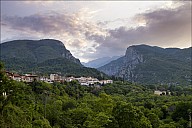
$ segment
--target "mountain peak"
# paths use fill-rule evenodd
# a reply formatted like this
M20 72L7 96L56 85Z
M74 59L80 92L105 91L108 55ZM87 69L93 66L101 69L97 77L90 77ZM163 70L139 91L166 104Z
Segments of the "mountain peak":
M185 49L173 48L163 48L155 46L141 45L135 45L128 47L124 56L114 61L110 62L110 63L99 68L99 70L109 75L113 75L115 76L124 78L124 79L132 82L136 82L144 84L154 84L161 83L165 84L172 83L177 83L188 84L190 83L189 79L191 72L191 49L189 48Z
M40 40L16 40L2 43L1 46L2 50L1 51L1 57L4 58L13 58L24 59L32 62L36 62L39 63L50 59L61 58L65 58L80 65L81 65L80 61L74 57L72 55L69 50L67 50L62 42L58 40L52 39L44 39Z
M64 43L58 40L54 39L42 39L40 40L36 40L40 43L44 43L48 45L50 43L54 43L55 45L59 45L65 47Z
M51 39L43 39L41 40L17 40L6 42L0 44L1 50L1 61L5 63L5 67L7 71L12 71L23 74L24 73L32 73L41 74L61 73L61 75L65 76L69 75L78 76L89 76L98 78L101 77L101 72L95 69L89 68L84 67L80 62L79 59L77 59L71 54L69 50L67 50L62 42L57 40ZM104 73L102 74L107 77Z

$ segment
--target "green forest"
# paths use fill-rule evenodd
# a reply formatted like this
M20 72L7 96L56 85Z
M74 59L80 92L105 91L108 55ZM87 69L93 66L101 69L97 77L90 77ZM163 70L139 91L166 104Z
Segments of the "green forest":
M192 105L192 90L191 85L186 86L182 85L140 85L132 83L120 81L116 81L112 84L108 84L104 85L99 88L93 86L89 87L80 85L77 81L50 84L37 81L30 83L19 82L11 80L5 75L4 65L0 64L0 128L186 128L191 127L190 120ZM170 94L167 92L160 95L154 95L154 89L165 90L170 90ZM6 95L2 95L5 93L6 91Z

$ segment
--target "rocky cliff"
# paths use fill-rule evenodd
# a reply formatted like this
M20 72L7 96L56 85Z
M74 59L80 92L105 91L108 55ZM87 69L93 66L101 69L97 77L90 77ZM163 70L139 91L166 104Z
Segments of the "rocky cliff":
M156 83L163 84L173 83L176 84L190 84L191 78L191 52L192 48L183 49L175 48L169 48L165 49L158 47L153 47L145 45L139 45L135 46L132 46L128 47L124 56L114 61L99 68L98 69L103 72L111 76L115 76L124 78L126 80L133 82L148 84L158 84Z
M106 73L107 74L112 76L112 75L124 78L130 81L132 81L130 80L134 77L133 74L134 76L133 70L139 63L143 63L143 55L138 52L135 48L135 46L130 46L132 47L128 47L124 56L104 66L99 68L99 70L100 70Z

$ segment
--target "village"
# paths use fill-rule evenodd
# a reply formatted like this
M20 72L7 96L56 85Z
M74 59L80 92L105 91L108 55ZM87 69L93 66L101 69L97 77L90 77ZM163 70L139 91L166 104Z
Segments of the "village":
M89 86L95 85L96 86L107 84L109 84L113 83L113 80L98 80L97 78L87 77L72 77L74 76L69 77L65 77L58 74L51 74L50 73L49 78L45 76L40 76L32 74L26 74L22 75L6 71L6 75L11 79L18 81L27 82L33 82L35 80L44 82L48 83L61 82L65 82L78 81L80 85Z
M112 82L114 81L109 79L107 80L98 80L97 78L89 77L73 77L75 76L65 77L58 74L50 74L49 77L44 76L40 76L32 74L26 74L22 75L6 71L6 75L11 79L13 80L25 82L29 83L35 81L35 80L44 82L48 83L52 84L50 83L59 82L59 83L66 82L77 81L80 85L85 86L94 86L100 88L101 85L110 84L114 83ZM154 92L155 95L171 95L171 93L168 89L168 92L164 90L165 91L161 90L161 91L156 89Z

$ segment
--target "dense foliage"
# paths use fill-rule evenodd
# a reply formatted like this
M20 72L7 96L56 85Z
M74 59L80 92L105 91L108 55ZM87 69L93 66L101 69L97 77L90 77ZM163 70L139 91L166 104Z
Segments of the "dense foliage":
M106 65L99 68L97 69L109 75L114 75L117 77L124 77L124 79L134 82L140 83L143 84L166 84L171 83L183 85L189 85L191 82L192 62L192 47L183 49L175 48L166 48L154 47L146 45L135 45L137 46L132 46L128 47L125 56L122 57L107 64Z
M16 40L7 42L0 44L1 50L1 59L5 64L6 71L7 70L12 72L16 72L21 74L26 73L34 73L39 75L41 74L46 75L44 74L58 73L65 76L71 75L76 76L84 76L101 77L101 72L97 70L92 68L88 68L81 65L80 61L74 57L72 55L65 47L63 43L57 40L49 39L46 39L42 40ZM103 72L102 75L106 76Z
M68 59L62 58L51 59L40 63L36 63L23 60L14 58L10 58L12 59L5 59L2 61L6 64L5 66L6 70L13 72L20 73L20 74L27 73L34 73L40 75L48 75L53 73L57 73L62 75L63 76L77 76L75 77L84 76L90 76L101 79L101 75L102 76L107 78L108 76L101 72L93 68L89 68L81 66L80 65L70 61Z
M189 125L189 114L192 109L192 90L190 86L171 87L167 86L155 86L157 87L149 86L147 89L146 86L133 84L125 82L116 82L112 84L105 85L100 88L96 87L91 87L81 86L75 81L63 83L56 83L50 84L37 81L30 83L26 83L9 80L5 75L2 64L0 66L0 107L0 127L3 128L27 127L28 128L32 127L37 128L41 127L46 128L123 128L187 128ZM171 95L165 94L161 96L155 95L153 93L154 88L171 89L172 93ZM6 92L6 96L1 95Z
M66 58L70 58L73 62L77 62L80 60L74 58L69 51L65 48L64 44L60 41L51 39L45 39L41 40L16 40L5 42L1 44L0 43L1 49L1 58L4 59L17 58L15 59L25 60L29 62L41 63L42 62L51 59L59 58L63 57Z

